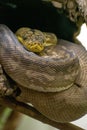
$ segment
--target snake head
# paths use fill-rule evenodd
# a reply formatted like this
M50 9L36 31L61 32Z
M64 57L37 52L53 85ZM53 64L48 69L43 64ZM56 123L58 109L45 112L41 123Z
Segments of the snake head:
M40 30L28 28L29 27L23 27L21 28L16 31L16 35L20 43L22 43L25 48L30 51L38 53L42 52L46 46L48 46L55 45L57 42L57 38L55 34L51 33L41 32Z
M40 52L44 49L45 37L41 31L35 29L31 29L27 27L23 27L21 28L16 31L16 35L19 41L20 42L21 42L26 49L33 52Z

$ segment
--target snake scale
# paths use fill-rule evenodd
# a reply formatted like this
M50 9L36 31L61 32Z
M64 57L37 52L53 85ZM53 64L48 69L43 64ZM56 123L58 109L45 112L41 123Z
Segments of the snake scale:
M0 27L0 63L2 66L4 70L10 77L10 78L16 82L21 90L22 93L17 97L17 100L31 103L34 107L44 115L52 120L56 121L57 122L69 122L73 120L75 120L79 118L87 113L87 60L87 52L85 48L81 45L77 45L61 39L58 40L58 44L55 45L50 47L50 46L44 50L45 54L46 55L40 56L32 52L28 51L18 42L17 38L11 30L6 26L1 24Z

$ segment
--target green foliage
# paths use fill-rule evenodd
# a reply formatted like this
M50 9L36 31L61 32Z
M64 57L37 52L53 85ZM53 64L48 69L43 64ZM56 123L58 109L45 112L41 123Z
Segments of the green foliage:
M12 111L10 108L5 108L2 112L0 118L0 130L2 130L4 126L5 123L10 115Z

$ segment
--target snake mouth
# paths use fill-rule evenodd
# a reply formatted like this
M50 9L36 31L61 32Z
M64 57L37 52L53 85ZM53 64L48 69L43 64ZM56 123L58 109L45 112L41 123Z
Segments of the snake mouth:
M42 43L35 41L37 42L33 42L29 41L29 42L23 39L22 37L18 36L17 37L20 43L22 43L22 44L25 48L27 50L37 53L41 52L44 48L44 43Z
M29 50L33 52L37 53L41 52L44 48L44 46L40 43L31 43L26 46L25 47Z

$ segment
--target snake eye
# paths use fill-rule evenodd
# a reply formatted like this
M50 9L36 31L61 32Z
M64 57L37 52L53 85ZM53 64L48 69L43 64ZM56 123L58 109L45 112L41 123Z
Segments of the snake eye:
M27 40L27 36L26 38L24 35L23 40Z

